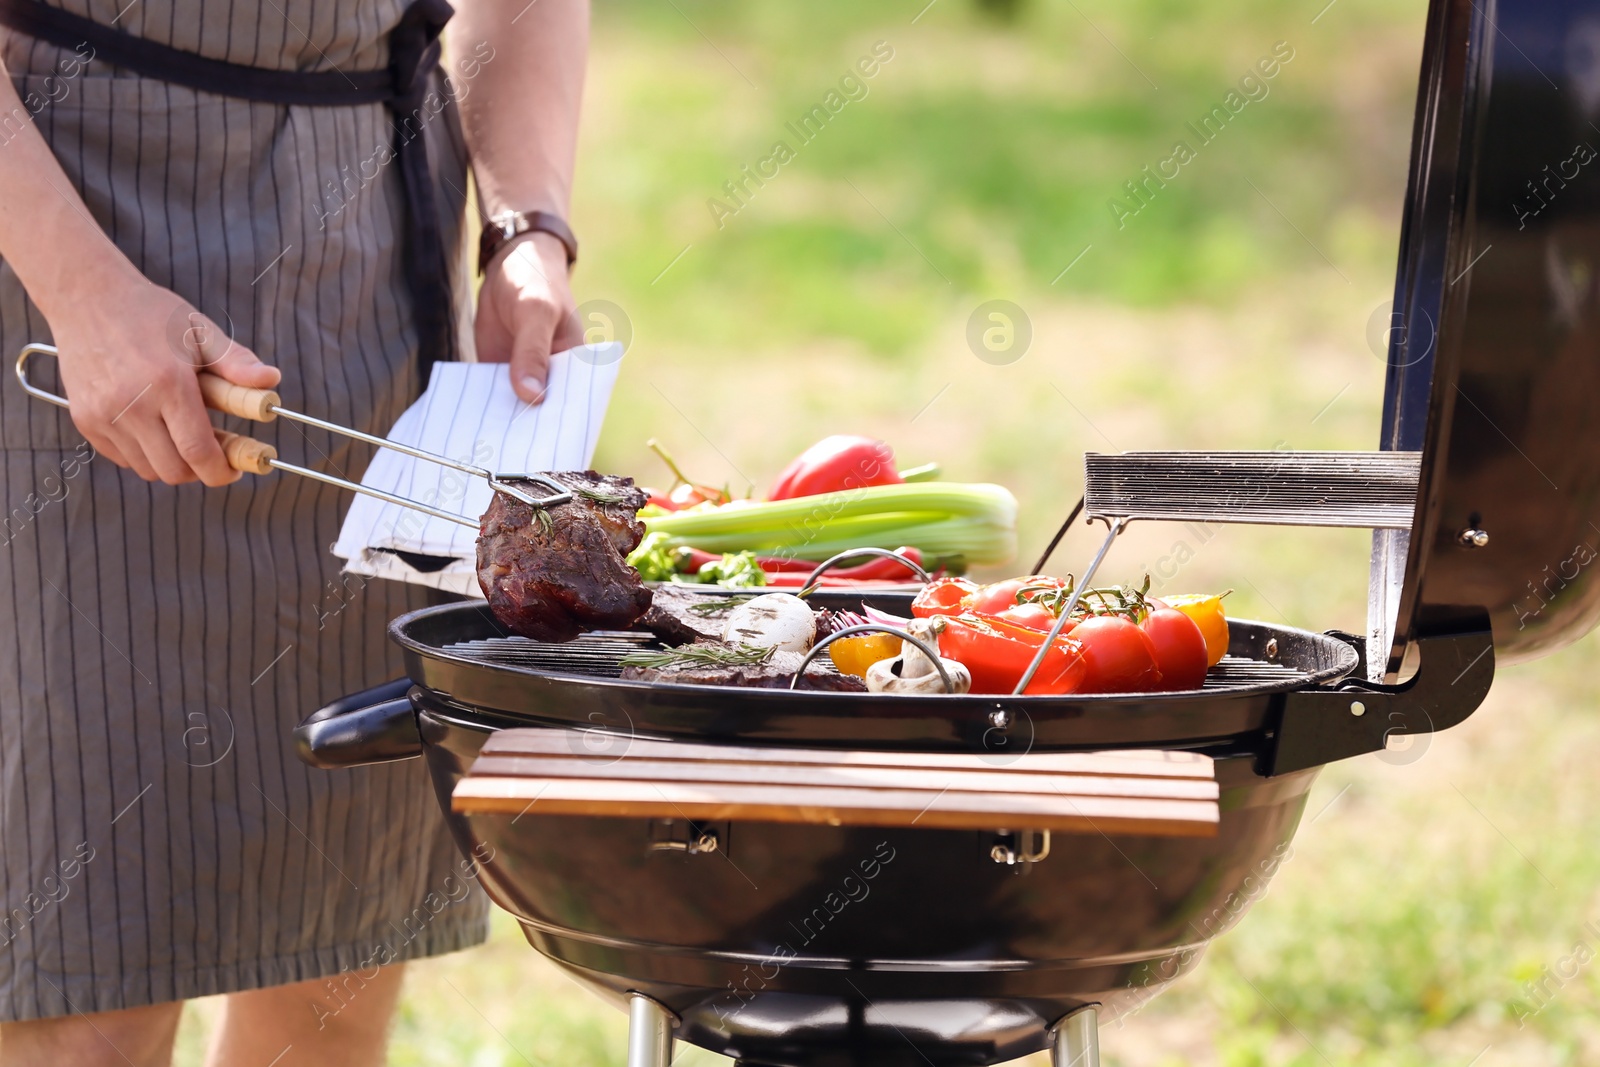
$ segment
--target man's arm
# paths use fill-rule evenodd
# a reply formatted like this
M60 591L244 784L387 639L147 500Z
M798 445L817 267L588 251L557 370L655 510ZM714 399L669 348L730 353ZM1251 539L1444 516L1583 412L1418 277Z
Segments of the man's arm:
M489 217L503 211L547 211L568 219L588 39L589 5L587 0L463 0L451 30L452 78L461 97L461 111L481 207ZM479 359L494 362L509 361L517 394L532 403L542 399L550 352L582 343L568 282L564 246L549 234L535 233L518 238L489 265L480 294L475 333Z
M38 115L76 90L70 76L57 75L51 95L19 96L0 62L0 257L9 263L50 326L60 354L60 375L70 399L73 422L100 454L146 478L177 484L199 478L214 486L237 480L216 442L195 380L201 366L240 385L267 388L277 385L279 373L230 340L177 295L148 281L100 229L35 126Z

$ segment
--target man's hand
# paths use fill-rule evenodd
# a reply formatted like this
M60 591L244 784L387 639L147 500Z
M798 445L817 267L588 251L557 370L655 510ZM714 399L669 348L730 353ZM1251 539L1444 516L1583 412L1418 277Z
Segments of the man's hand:
M216 441L195 377L202 367L240 386L271 388L281 377L175 294L150 282L97 226L34 124L24 124L0 150L0 253L52 328L74 423L100 454L146 478L176 484L200 479L209 485L224 485L237 479ZM0 61L0 115L21 114L21 100Z
M533 405L543 400L551 352L563 351L584 342L568 283L565 247L551 235L537 232L519 239L489 264L481 289L475 324L475 336L478 359L484 362L509 362L513 386L519 398Z
M198 479L209 486L227 485L240 477L228 464L217 441L198 386L197 375L202 369L243 387L274 388L282 376L171 291L151 283L129 265L97 287L99 299L79 301L70 314L49 316L60 357L60 371L75 425L99 453L148 480L177 485Z

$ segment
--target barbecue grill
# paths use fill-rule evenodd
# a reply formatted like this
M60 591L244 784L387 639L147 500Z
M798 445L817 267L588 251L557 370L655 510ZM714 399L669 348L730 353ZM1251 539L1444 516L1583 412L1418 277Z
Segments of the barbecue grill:
M1600 0L1551 4L1433 0L1428 16L1378 453L1151 453L1088 457L1084 513L1116 534L1126 523L1201 515L1226 521L1367 527L1374 530L1368 630L1358 636L1231 619L1230 652L1198 691L1130 696L884 696L652 684L621 680L618 661L650 635L601 632L555 646L507 635L482 605L456 604L412 613L391 624L409 676L324 707L296 730L303 758L327 768L423 755L462 850L483 857L483 887L520 921L531 944L587 986L630 1011L629 1067L664 1067L678 1038L755 1065L989 1064L1050 1047L1058 1065L1098 1063L1096 1023L1138 1005L1190 968L1206 943L1240 918L1281 859L1320 766L1462 722L1486 696L1496 664L1545 654L1585 634L1600 615L1600 587L1591 576L1600 538L1600 422L1588 410L1600 387L1600 201L1594 176L1539 169L1590 141L1600 100ZM906 611L906 594L819 593L818 606Z

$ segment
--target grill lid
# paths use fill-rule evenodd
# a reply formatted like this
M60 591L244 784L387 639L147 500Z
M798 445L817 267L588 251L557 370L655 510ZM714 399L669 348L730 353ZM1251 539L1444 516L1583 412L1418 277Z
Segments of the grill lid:
M1388 352L1382 449L1424 453L1411 529L1374 531L1369 617L1369 658L1374 673L1398 673L1408 644L1420 634L1450 631L1475 607L1490 612L1497 660L1511 663L1553 651L1585 635L1600 619L1600 585L1591 566L1600 547L1600 421L1592 409L1600 381L1600 0L1505 0L1493 6L1467 0L1433 0L1429 13Z
M1387 338L1385 402L1379 453L1131 453L1086 456L1085 511L1088 516L1372 527L1367 663L1371 680L1395 680L1419 638L1472 631L1488 613L1498 661L1511 663L1555 650L1585 635L1600 619L1600 584L1591 565L1600 555L1600 420L1592 409L1600 390L1600 0L1508 0L1489 6L1470 0L1432 0L1422 65L1393 312Z

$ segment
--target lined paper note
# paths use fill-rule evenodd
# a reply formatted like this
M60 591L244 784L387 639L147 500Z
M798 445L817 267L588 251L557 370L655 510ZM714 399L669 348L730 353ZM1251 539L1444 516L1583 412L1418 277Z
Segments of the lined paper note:
M582 346L552 357L545 401L535 408L516 398L505 364L435 363L427 391L396 421L388 438L502 474L585 469L590 465L622 357L622 345L615 342ZM476 529L362 495L356 494L332 552L345 560L349 573L395 579L480 596L474 568ZM490 502L492 490L479 478L386 449L378 451L361 483L477 521ZM393 553L397 551L429 557L420 569Z

